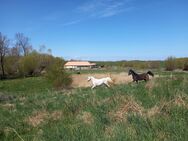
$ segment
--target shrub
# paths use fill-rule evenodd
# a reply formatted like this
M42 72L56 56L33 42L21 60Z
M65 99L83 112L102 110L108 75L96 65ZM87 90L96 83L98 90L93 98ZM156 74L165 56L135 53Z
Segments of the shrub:
M43 68L47 68L52 62L54 57L52 55L44 54L40 54L40 67Z
M47 71L46 78L52 82L54 87L57 88L67 88L71 85L72 81L72 79L69 73L67 73L64 69L64 60L60 58L54 58L53 63L48 67Z
M12 76L16 74L17 72L18 74L18 62L19 58L15 56L7 56L5 59L5 71L8 76Z
M39 62L40 64L39 60L39 56L38 53L34 52L32 52L32 53L26 56L20 58L19 63L19 71L20 75L26 76L30 76L34 75L34 73L39 67Z
M184 69L184 71L188 71L188 62L185 62L184 65L183 71Z
M165 61L165 69L168 71L172 71L176 69L176 58L174 57L168 57Z
M176 68L181 69L185 68L184 67L185 60L182 58L177 58L175 64Z

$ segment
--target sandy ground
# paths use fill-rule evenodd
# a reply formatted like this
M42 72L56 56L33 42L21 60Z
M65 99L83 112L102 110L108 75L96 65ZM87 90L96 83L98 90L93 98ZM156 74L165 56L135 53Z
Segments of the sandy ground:
M128 76L128 73L123 72L121 73L112 73L96 74L98 73L94 74L75 74L72 76L73 80L72 87L76 88L81 87L89 87L91 86L91 82L88 82L87 80L88 76L92 76L96 78L98 78L111 77L114 82L114 84L125 84L131 82L132 82L132 76Z
M128 74L123 72L121 73L108 73L104 74L106 73L102 74L104 73L100 74L102 73L98 74L97 73L95 74L76 74L72 76L73 80L72 86L75 88L78 87L89 87L91 86L91 82L88 82L87 80L88 76L92 76L99 79L102 78L107 77L111 77L114 82L114 84L118 84L127 83L132 81L132 77L130 76L128 76Z

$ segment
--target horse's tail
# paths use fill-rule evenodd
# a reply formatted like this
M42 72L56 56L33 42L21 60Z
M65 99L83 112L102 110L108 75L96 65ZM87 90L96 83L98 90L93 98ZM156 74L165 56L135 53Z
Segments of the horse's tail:
M153 73L150 71L148 71L147 74L152 75L150 76L154 77L154 73Z

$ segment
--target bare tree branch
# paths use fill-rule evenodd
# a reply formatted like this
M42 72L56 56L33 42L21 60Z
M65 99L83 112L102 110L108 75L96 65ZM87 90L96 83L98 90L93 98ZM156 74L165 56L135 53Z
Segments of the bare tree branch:
M0 31L0 62L2 74L1 75L1 79L5 77L4 62L5 55L8 53L9 49L9 44L10 42L6 36L4 36Z
M32 50L32 47L29 42L29 38L23 35L25 34L22 33L16 33L15 37L16 39L16 45L15 46L19 52L19 53L24 55L25 56L29 54Z

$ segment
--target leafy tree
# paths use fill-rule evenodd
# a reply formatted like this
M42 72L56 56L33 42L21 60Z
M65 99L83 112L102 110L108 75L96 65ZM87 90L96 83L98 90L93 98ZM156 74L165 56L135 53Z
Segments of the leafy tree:
M18 71L18 66L19 58L16 56L6 56L5 61L5 71L9 78L10 77L15 76L16 75L17 77Z
M64 63L65 63L63 59L59 58L54 58L53 63L48 67L47 72L46 78L52 82L55 88L66 88L70 86L72 82L72 79L69 73L67 73L64 69Z
M31 53L26 56L21 57L19 60L19 69L20 75L25 76L30 76L34 75L35 71L39 68L39 62L40 64L39 59L39 54L37 52L33 52Z

